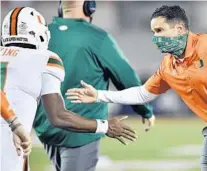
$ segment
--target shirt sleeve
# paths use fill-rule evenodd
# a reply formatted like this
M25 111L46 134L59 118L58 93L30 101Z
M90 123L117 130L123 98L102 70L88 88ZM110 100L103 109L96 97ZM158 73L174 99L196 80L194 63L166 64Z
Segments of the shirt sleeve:
M149 91L151 93L159 95L160 94L164 93L170 89L170 87L167 83L167 82L163 80L161 72L162 72L162 68L160 67L156 72L156 73L149 78L144 85L144 86L148 92Z
M44 71L43 70L42 79L42 84L41 95L56 93L59 93L60 95L60 87L61 83L64 79L65 76L65 72L62 60L60 58L58 55L50 51L49 52L50 56L48 60L47 65Z
M158 95L154 94L151 93L146 90L144 86L140 86L138 87L134 87L120 91L100 91L99 89L98 93L97 102L115 103L122 104L134 105L139 104L143 104L151 101L155 99Z
M55 77L57 77L61 82L63 81L65 76L65 72L62 60L61 61L60 57L53 53L49 58L49 59L47 63L47 65L44 71L44 73L48 73L54 76Z
M43 73L42 76L42 86L41 95L51 94L55 93L59 93L60 95L60 87L61 83L60 79L59 79L53 75L52 75L49 73Z

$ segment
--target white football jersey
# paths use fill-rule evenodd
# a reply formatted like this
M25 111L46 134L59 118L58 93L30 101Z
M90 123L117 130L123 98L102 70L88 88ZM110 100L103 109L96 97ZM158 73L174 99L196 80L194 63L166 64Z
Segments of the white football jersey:
M64 71L61 59L55 54L47 50L36 50L24 48L14 47L0 47L0 61L1 67L0 71L1 83L1 88L5 92L11 107L14 111L20 122L28 133L30 133L35 115L39 99L41 95L60 92L60 84L64 77ZM0 144L1 158L0 164L1 162L0 170L14 171L18 171L22 170L23 164L23 157L18 157L12 140L13 136L11 131L7 123L0 116Z
M47 81L49 77L53 77L60 82L64 80L64 70L61 59L54 53L50 51L46 50L40 50L24 48L16 47L1 47L0 50L1 77L1 87L6 94L11 107L27 131L30 132L31 130L37 107L41 94L47 94L56 92L60 92L60 84L56 85L56 90L50 90L54 87L51 81ZM1 117L1 122L5 123Z

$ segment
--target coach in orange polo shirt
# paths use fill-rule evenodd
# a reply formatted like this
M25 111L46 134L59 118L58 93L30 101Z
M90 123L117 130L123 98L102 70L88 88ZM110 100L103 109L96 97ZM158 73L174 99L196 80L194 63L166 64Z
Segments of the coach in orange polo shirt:
M74 103L84 103L101 102L127 104L142 104L151 101L161 94L172 88L183 100L193 112L206 122L207 122L207 34L195 34L189 31L189 22L184 10L178 6L163 6L157 9L156 9L151 18L151 29L154 34L153 39L153 43L157 45L158 49L163 53L168 53L163 59L159 68L152 77L151 76L144 85L139 87L134 87L120 91L103 91L94 89L92 86L87 84L82 81L83 89L72 89L67 91L68 99L72 99ZM201 158L201 171L207 171L207 128L203 128L204 142L204 146ZM154 125L154 120L153 119L149 124Z

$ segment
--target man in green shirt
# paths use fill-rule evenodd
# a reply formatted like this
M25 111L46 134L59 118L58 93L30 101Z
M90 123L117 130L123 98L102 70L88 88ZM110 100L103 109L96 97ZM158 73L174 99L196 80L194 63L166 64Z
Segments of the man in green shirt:
M103 103L89 104L72 104L71 101L67 100L65 94L67 90L74 87L79 88L81 87L80 80L84 80L94 86L95 88L107 90L109 85L110 78L118 90L141 85L141 82L127 61L124 55L119 48L112 36L105 31L92 24L91 25L92 15L95 11L96 6L95 1L64 1L60 4L59 17L54 17L53 22L48 26L51 33L51 38L49 46L49 49L58 54L62 59L65 69L65 79L61 86L61 90L65 103L65 108L90 119L106 119L108 115L108 105ZM34 128L40 140L43 144L55 166L57 171L94 171L98 160L99 146L100 139L103 137L103 134L77 133L59 129L51 126L46 116L41 104L38 109L34 123ZM154 121L152 112L152 108L148 105L137 105L131 107L142 116L143 122L147 121L150 125Z

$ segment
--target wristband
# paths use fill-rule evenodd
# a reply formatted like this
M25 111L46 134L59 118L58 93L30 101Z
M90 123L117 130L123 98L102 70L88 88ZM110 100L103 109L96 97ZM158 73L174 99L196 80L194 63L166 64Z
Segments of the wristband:
M11 130L12 132L16 130L15 129L19 127L20 126L22 125L19 123L18 124L12 125L11 126Z
M106 120L102 120L98 119L96 120L97 122L97 126L96 133L101 133L106 134L108 130L108 121Z
M19 118L15 117L13 119L9 121L9 119L7 122L11 128L11 125Z

